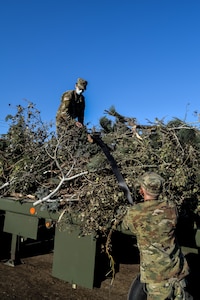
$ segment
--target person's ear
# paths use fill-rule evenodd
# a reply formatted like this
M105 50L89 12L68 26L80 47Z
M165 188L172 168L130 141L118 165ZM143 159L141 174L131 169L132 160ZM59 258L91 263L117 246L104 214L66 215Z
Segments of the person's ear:
M140 195L144 196L142 195L144 195L144 191L142 187L140 187L139 191Z

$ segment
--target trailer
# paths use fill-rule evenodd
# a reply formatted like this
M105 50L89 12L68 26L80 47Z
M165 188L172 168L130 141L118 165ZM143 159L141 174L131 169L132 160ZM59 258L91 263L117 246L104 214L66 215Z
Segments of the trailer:
M2 233L6 233L11 236L10 247L10 257L5 263L10 266L16 266L20 261L20 249L24 241L30 239L37 242L41 231L43 232L43 240L50 238L53 238L53 258L52 275L55 277L71 283L73 285L79 285L89 288L93 288L96 245L95 239L91 234L90 236L80 237L80 232L79 228L76 224L68 225L66 230L61 231L56 224L60 215L61 214L41 209L41 206L34 207L32 201L28 200L19 201L11 198L1 198L0 201L1 229ZM0 248L4 247L4 242L2 239ZM48 234L50 230L52 234Z
M21 262L20 252L24 241L30 240L37 242L43 242L47 239L52 239L52 245L53 260L52 271L52 276L72 284L73 287L80 286L85 287L90 289L101 286L101 282L105 279L110 267L109 258L101 252L101 240L93 235L80 236L80 224L72 223L61 229L58 225L58 221L60 216L60 212L53 212L43 208L42 205L34 206L33 201L28 199L22 200L17 200L13 198L0 198L0 210L1 228L0 254L6 243L4 235L10 236L9 257L4 263L13 267ZM190 222L186 220L188 222L182 222L178 229L181 244L184 254L194 253L199 255L200 243L200 223L194 221ZM133 256L136 243L133 236L131 236L126 232L115 232L113 240L113 249L115 260L115 266L116 272L119 267L123 254L127 259L127 252ZM124 254L121 245L126 248ZM130 248L134 246L134 250Z

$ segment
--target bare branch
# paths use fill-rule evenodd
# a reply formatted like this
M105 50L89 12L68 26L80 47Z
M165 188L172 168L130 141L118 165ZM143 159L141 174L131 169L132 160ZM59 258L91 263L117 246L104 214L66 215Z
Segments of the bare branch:
M88 174L88 172L86 171L75 175L71 177L63 177L58 185L55 189L55 190L50 193L50 194L43 198L33 203L33 206L37 206L39 204L48 200L54 195L55 195L60 188L64 182L72 180L81 176L84 175Z

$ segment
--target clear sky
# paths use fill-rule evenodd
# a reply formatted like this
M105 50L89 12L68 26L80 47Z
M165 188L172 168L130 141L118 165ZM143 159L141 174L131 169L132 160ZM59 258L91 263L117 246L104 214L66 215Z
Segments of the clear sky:
M170 120L175 117L191 122L196 120L193 111L200 111L200 0L68 0L0 0L0 133L4 133L7 129L5 121L6 115L15 113L14 107L19 104L26 105L24 99L32 101L41 112L43 122L55 121L56 112L59 106L61 96L65 90L73 89L77 78L82 77L89 81L87 90L84 94L86 98L86 107L85 122L90 122L89 128L98 124L100 117L104 116L104 110L114 105L117 111L123 115L136 118L141 125L148 119L154 122L155 118Z

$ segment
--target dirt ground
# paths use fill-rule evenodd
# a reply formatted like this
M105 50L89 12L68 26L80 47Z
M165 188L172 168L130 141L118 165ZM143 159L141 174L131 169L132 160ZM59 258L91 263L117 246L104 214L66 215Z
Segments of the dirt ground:
M127 298L128 291L132 281L139 271L139 263L121 263L119 266L119 270L116 274L113 284L111 284L111 277L103 281L100 288L87 289L79 286L74 290L70 284L52 276L53 250L46 254L46 248L44 252L32 250L28 247L29 250L22 253L22 257L21 262L24 262L14 267L5 265L5 260L4 255L0 252L0 300L9 299L27 299L38 300L42 299L57 300L126 300ZM200 274L200 262L198 254L189 254L187 258L191 268L191 274L189 278L189 287L194 297L194 300L200 300L200 290L198 290Z
M47 235L45 235L45 240L42 233L42 242L36 242L32 240L28 240L20 244L19 250L20 256L18 264L14 266L9 266L5 263L10 259L11 235L7 234L2 234L0 237L0 300L9 299L24 299L39 300L41 299L58 300L118 300L127 299L128 291L132 281L138 272L139 268L138 263L128 264L126 262L119 264L116 270L115 278L113 283L111 276L101 281L100 287L91 289L78 286L74 290L71 284L52 276L52 272L54 251L54 240L50 233L46 241ZM118 249L116 255L120 257L121 253ZM127 242L123 239L121 245ZM135 257L137 261L139 259Z
M2 261L0 264L0 300L9 299L34 299L71 300L121 300L126 299L128 290L133 278L138 271L138 265L121 265L120 270L117 274L113 284L111 286L111 279L106 279L102 284L100 288L88 289L79 286L74 290L70 284L51 276L52 269L53 253L24 258L23 261L24 263L14 267L7 266Z

